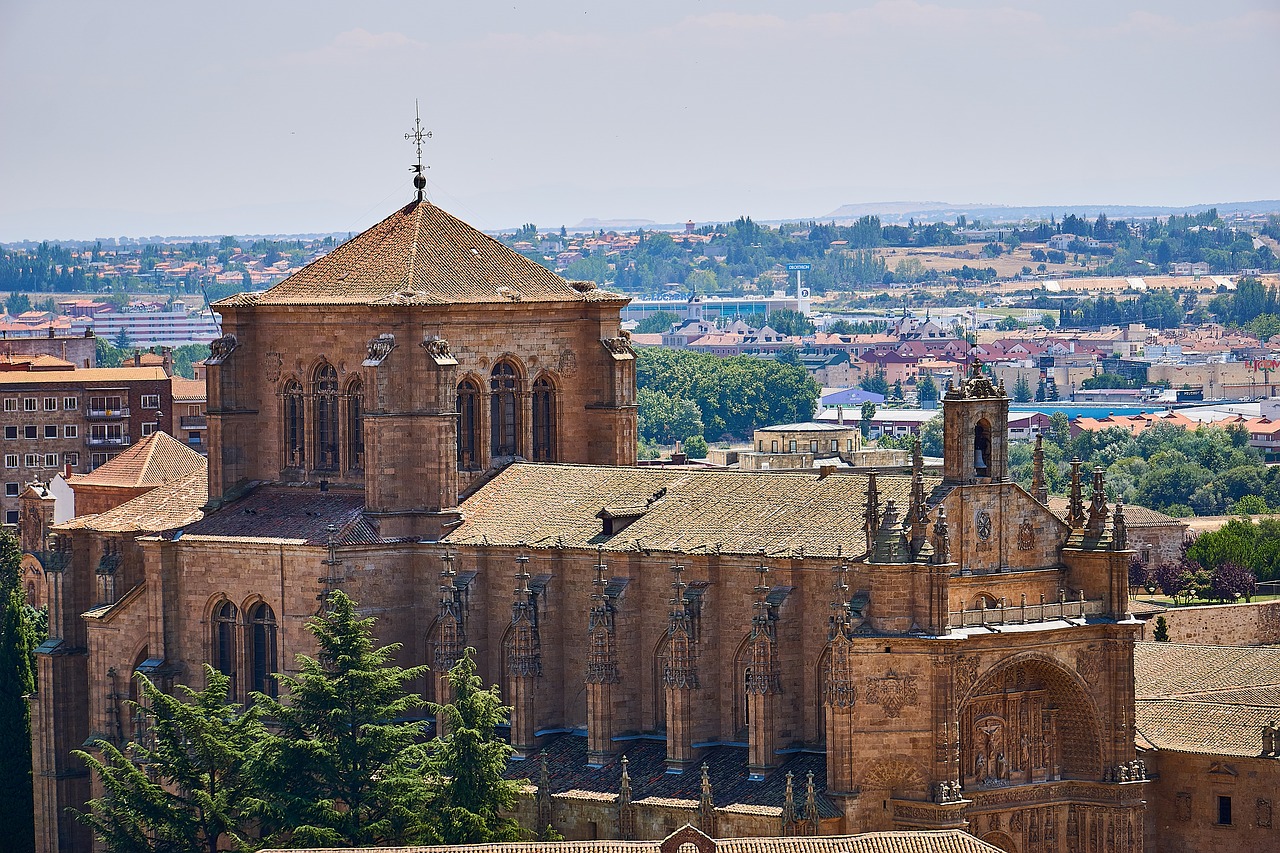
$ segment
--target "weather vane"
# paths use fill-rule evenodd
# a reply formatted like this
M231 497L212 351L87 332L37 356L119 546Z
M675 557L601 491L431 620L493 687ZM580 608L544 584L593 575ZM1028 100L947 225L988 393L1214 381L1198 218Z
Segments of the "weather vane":
M417 192L417 201L423 201L426 182L422 160L422 148L424 140L432 138L432 131L424 131L421 123L417 99L415 99L415 125L413 130L405 134L405 139L414 143L416 147L417 161L412 169L415 174L413 182Z

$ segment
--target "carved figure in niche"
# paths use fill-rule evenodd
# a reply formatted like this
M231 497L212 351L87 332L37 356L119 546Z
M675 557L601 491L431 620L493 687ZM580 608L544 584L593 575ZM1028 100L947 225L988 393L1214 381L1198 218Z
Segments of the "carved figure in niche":
M1006 778L1006 761L1004 752L998 752L996 759L996 779L1002 779Z
M1034 528L1029 520L1024 520L1019 528L1017 541L1019 550L1026 551L1032 550L1034 543Z

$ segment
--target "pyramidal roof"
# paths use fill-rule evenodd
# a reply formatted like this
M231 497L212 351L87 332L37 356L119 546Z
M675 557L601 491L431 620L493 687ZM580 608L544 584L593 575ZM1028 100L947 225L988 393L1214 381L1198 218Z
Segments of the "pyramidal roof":
M156 432L88 474L73 476L69 482L73 486L153 487L207 471L207 461L200 455L167 433Z
M625 305L626 297L596 289L593 282L570 282L424 200L411 203L262 293L232 296L215 304L226 307L258 305L425 305L471 303L546 302L613 302Z

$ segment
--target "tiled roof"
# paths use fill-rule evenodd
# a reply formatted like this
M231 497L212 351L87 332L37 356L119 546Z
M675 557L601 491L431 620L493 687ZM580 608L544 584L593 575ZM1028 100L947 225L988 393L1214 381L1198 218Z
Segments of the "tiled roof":
M179 528L202 518L202 508L207 501L207 472L202 469L183 478L173 480L157 487L104 513L76 518L53 528L60 531L65 530L84 529L103 532L161 532Z
M1211 646L1149 642L1140 642L1135 645L1136 721L1140 747L1144 741L1157 749L1222 755L1255 756L1261 752L1261 729L1267 722L1280 718L1280 648Z
M207 400L207 386L205 380L189 379L174 375L172 379L172 395L175 401L181 402L188 401L202 401Z
M748 772L748 750L744 747L718 746L708 749L697 765L679 773L668 773L665 761L665 741L639 739L618 744L627 757L633 799L678 806L697 806L701 793L701 765L706 763L716 806L782 807L785 797L786 773L792 772L797 808L803 810L806 793L806 773L813 771L818 809L822 817L837 817L841 812L826 796L826 759L824 753L792 753L784 763L761 780L750 780ZM547 757L552 794L588 791L615 795L619 789L621 774L620 756L612 758L601 768L587 767L587 739L577 735L561 735L548 743L543 751ZM511 779L537 778L539 761L510 762L506 775Z
M1136 528L1185 524L1182 519L1172 517L1149 508L1133 504L1124 504L1124 515L1127 528ZM1065 519L1069 511L1069 502L1066 498L1056 497L1049 497L1048 508L1061 518ZM1115 508L1114 504L1108 504L1107 514L1113 514Z
M1137 642L1134 657L1136 696L1143 699L1192 698L1220 701L1220 692L1245 688L1280 687L1280 648L1193 645L1172 643Z
M162 367L104 367L102 368L83 368L72 370L27 371L0 371L0 385L12 385L36 383L43 385L55 383L102 383L104 387L109 387L107 383L153 380L166 382L169 378Z
M241 294L216 303L214 307L244 305L332 305L347 304L430 305L464 303L555 302L611 302L625 305L627 298L595 289L592 283L573 284L426 201L412 203L260 294Z
M77 486L154 487L198 472L204 474L207 470L207 460L181 442L164 432L155 432L88 474L73 476L69 482L73 489Z
M862 523L868 477L862 474L762 473L710 470L519 463L511 465L468 497L460 507L465 520L445 538L455 544L526 545L530 547L603 547L610 550L645 550L695 552L757 553L762 547L771 555L798 553L834 557L839 546L846 555L866 551ZM644 514L612 536L605 536L598 513L605 507L648 505ZM883 475L877 479L881 506L893 499L903 512L909 501L910 477ZM940 480L926 476L926 489L931 491Z
M363 514L364 496L362 491L320 491L315 487L261 486L245 496L222 507L185 529L184 536L235 537L286 542L295 544L326 545L329 539L329 525L335 525L337 543L341 545L370 544L380 541L376 530Z
M1261 733L1263 726L1280 717L1279 709L1273 705L1238 705L1204 701L1138 699L1135 704L1135 722L1138 733L1157 749L1179 752L1190 752L1247 757L1261 755Z
M999 853L999 849L962 830L868 832L850 836L816 836L723 838L714 840L716 853ZM657 853L664 841L637 841L600 840L596 841L528 842L498 842L489 844L422 847L376 848L381 853ZM300 853L338 853L338 851L314 849ZM264 851L264 853L283 853L283 851Z

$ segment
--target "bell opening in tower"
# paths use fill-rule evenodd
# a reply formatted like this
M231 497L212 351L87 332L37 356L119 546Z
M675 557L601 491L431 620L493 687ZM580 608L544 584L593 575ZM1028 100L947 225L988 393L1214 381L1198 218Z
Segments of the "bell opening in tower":
M987 478L991 477L991 426L985 418L978 422L974 429L974 468L976 477Z

